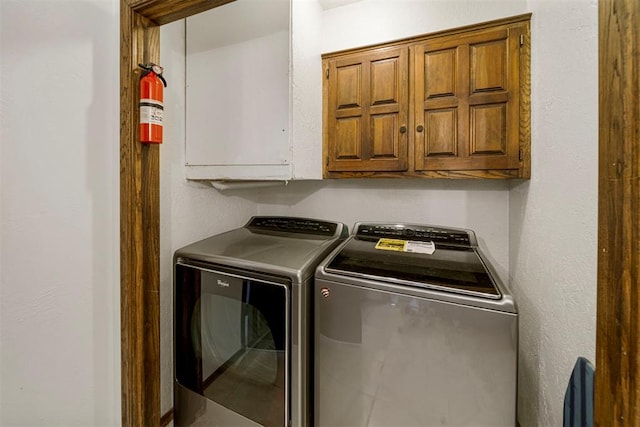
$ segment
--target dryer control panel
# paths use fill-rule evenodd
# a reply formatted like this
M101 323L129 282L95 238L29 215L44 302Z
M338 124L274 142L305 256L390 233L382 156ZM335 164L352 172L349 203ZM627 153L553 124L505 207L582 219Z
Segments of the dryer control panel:
M260 216L251 218L246 227L254 230L273 231L281 231L291 233L300 233L327 236L334 236L339 225L336 223L305 218L289 217L271 217Z

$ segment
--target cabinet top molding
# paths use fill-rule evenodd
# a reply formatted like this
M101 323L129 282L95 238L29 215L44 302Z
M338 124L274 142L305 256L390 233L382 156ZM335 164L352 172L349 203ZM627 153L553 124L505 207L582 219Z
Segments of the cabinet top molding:
M427 39L432 39L439 36L450 36L459 33L465 33L470 31L481 30L488 28L495 28L504 25L512 25L521 22L526 22L530 20L532 13L528 13L519 15L458 27L450 29L445 29L429 33L422 34L380 43L362 46L325 53L321 55L323 59L349 54L358 53L362 51L366 51L373 48L379 48L394 47L398 45L405 45L409 43L421 42Z

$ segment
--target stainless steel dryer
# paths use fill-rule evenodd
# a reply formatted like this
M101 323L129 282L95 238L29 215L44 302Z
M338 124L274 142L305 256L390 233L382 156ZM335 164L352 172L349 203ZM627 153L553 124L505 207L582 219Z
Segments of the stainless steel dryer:
M275 217L253 217L244 227L220 234L179 249L175 254L174 304L175 342L174 422L176 426L271 426L275 427L306 426L310 424L310 346L312 334L310 314L313 273L318 263L348 235L344 224L303 218Z
M350 238L336 249L317 269L315 285L315 333L314 418L316 427L399 426L514 426L516 422L518 315L513 299L481 254L473 231L420 225L357 223Z

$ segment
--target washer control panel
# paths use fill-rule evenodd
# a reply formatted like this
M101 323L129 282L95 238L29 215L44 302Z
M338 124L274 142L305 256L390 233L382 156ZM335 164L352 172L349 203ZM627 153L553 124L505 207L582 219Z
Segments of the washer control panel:
M299 233L329 236L333 236L336 232L338 225L337 223L328 222L305 218L289 217L267 217L260 216L251 218L246 227L253 230L274 231L280 231L292 233Z
M394 224L357 224L356 236L362 238L390 238L420 241L432 241L436 243L466 246L475 246L475 236L472 230L452 229L424 225Z

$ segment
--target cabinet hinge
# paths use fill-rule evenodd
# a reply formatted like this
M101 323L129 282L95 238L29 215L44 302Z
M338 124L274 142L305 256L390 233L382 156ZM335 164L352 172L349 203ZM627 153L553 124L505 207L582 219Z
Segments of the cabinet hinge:
M519 161L523 161L524 154L522 149L519 149Z
M525 35L521 34L519 40L520 47L521 46L525 45L524 44L524 36Z

